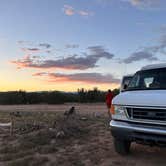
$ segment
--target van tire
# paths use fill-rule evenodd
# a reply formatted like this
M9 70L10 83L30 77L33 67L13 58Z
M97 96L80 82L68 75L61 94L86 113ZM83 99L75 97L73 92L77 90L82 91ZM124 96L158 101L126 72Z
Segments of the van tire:
M114 145L116 152L122 155L127 155L129 153L130 149L131 142L129 141L118 139L114 139Z

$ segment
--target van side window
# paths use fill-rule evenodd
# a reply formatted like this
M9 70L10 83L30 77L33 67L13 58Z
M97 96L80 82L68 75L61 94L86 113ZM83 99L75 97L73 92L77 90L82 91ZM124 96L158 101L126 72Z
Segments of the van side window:
M136 74L131 81L129 85L130 88L134 87L138 87L140 79L140 76Z
M149 88L152 83L153 83L154 79L154 77L148 77L150 78L145 78L144 80L144 84L146 88Z

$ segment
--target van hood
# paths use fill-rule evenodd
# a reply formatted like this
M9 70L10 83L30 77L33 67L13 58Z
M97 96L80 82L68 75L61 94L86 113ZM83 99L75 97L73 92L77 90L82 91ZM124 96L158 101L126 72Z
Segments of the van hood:
M118 105L125 105L142 106L152 106L157 107L155 106L162 107L166 107L166 90L139 90L137 91L128 91L121 93L114 98L113 100L113 104Z

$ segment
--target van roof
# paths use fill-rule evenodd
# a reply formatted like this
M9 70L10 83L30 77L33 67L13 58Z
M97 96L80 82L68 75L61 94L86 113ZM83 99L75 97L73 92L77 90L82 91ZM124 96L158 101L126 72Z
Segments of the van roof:
M128 75L124 75L123 78L126 77L131 77L135 74L126 74Z
M145 66L140 69L142 70L146 70L155 69L162 68L166 68L166 63L162 63L158 64L154 64Z

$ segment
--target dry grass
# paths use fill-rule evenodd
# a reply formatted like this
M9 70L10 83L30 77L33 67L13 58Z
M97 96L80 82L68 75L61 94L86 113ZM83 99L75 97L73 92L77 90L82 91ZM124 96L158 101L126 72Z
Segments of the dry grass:
M106 116L106 109L104 115L100 113L98 117L93 113L105 110L98 110L102 106L100 104L98 109L97 108L92 106L86 105L80 109L91 109L82 114L79 108L79 114L68 119L62 114L66 109L63 112L56 109L61 106L55 106L53 111L46 110L48 112L41 111L24 111L20 113L20 116L15 118L14 135L11 137L8 130L5 132L0 130L0 166L57 166L94 166L92 165L101 166L154 166L156 165L165 166L165 159L166 149L162 149L155 147L150 149L148 146L144 146L133 144L130 155L125 157L120 156L114 151L112 138L108 126L108 119ZM0 120L5 122L10 121L9 110L5 112L0 112ZM36 110L40 107L35 106ZM14 106L16 112L20 106L16 109ZM45 108L48 106L39 106ZM51 106L52 110L53 106Z
M89 120L85 122L82 120L80 115L73 115L68 118L61 113L47 113L47 114L39 112L31 113L20 113L14 119L14 133L12 137L6 133L1 134L2 138L5 138L1 147L0 148L0 162L5 163L11 165L23 164L30 165L40 164L44 160L44 164L48 160L45 155L54 153L58 153L59 149L64 148L69 141L73 141L74 139L78 139L88 135L88 129L85 124L90 124L94 122ZM5 116L3 112L2 117L0 113L1 118L5 117L6 120L10 120L10 114L7 113ZM37 159L34 160L39 162L31 162L33 156L34 159L37 153ZM63 135L58 135L58 134L63 132ZM43 157L44 154L44 158Z

